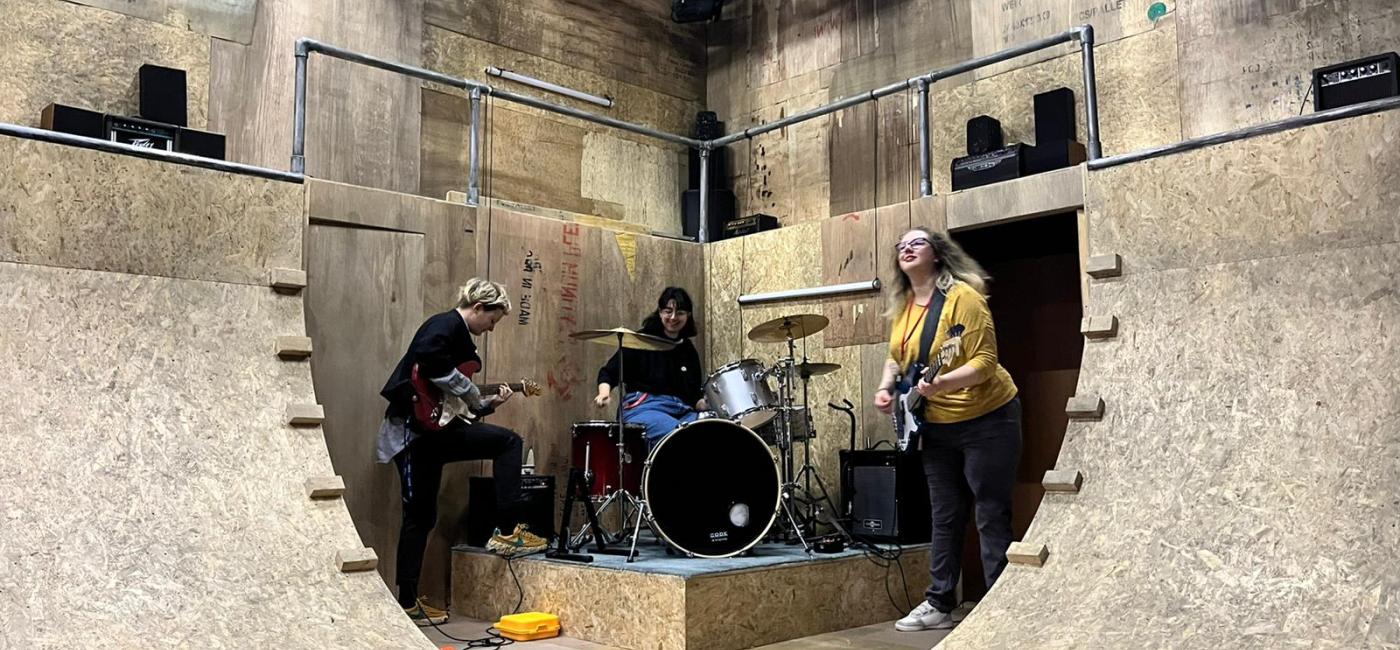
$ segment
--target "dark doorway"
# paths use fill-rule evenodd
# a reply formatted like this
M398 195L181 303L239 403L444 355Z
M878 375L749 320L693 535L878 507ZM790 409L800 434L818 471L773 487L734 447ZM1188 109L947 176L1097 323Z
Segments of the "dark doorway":
M1013 526L1017 541L1022 538L1043 496L1041 481L1045 471L1054 467L1066 429L1065 401L1075 393L1084 342L1079 330L1082 314L1077 213L1065 213L957 232L951 236L992 275L990 304L997 331L1000 364L1008 370L1018 387L1023 409L1023 444L1013 507ZM986 592L975 527L970 521L963 561L963 599L979 600Z

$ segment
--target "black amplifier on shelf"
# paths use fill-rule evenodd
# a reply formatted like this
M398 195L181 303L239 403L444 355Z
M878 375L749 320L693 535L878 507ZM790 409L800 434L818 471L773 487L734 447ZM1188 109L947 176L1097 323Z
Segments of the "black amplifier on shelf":
M743 217L734 217L726 221L723 228L723 235L726 239L765 231L778 228L779 224L776 217L765 214L753 214Z
M1400 96L1400 58L1395 51L1316 69L1312 72L1316 98L1314 104L1315 110L1319 111L1391 97Z
M952 163L952 189L955 191L972 188L1021 177L1025 170L1025 159L1024 144L1017 143L1006 147L978 155L955 158Z

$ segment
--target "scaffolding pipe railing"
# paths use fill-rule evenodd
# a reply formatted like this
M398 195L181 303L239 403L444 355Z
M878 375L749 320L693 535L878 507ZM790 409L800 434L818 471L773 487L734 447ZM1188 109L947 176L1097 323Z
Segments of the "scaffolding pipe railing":
M932 194L929 128L930 112L929 89L935 82L1065 43L1079 41L1081 50L1084 84L1084 105L1087 136L1087 157L1091 161L1101 157L1097 94L1093 56L1094 34L1092 26L1086 24L1050 36L854 95L768 123L751 127L703 143L703 150L728 145L913 88L918 92L918 121L920 137L920 196L926 197ZM708 216L704 200L709 188L702 173L700 190L701 204L699 219L701 241L705 241Z
M1065 43L1078 41L1081 49L1084 84L1084 105L1087 135L1087 156L1090 162L1101 157L1097 93L1093 58L1094 34L1092 26L1086 24L1050 36L873 89L771 122L709 140L699 140L553 103L534 97L491 87L487 84L349 50L306 38L296 41L294 117L291 171L299 175L305 172L306 103L307 60L311 52L470 91L472 119L469 148L468 204L475 205L480 201L480 102L484 95L700 150L700 171L698 240L703 243L709 240L708 161L712 150L913 88L919 92L918 119L921 147L920 158L920 196L932 196L929 120L931 111L929 89L935 82Z
M688 147L701 147L702 141L641 125L558 104L515 92L501 90L468 78L456 77L404 63L400 63L306 38L300 38L295 46L297 61L297 75L293 100L293 128L291 132L291 171L302 175L307 169L307 59L312 52L398 74L502 99L519 104L592 122ZM479 177L480 172L474 169L472 173Z

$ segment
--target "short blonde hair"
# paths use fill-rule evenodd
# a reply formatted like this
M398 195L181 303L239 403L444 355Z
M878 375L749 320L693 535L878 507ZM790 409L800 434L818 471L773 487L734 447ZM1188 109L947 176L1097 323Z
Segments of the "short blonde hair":
M506 288L503 284L487 280L483 278L471 278L459 291L459 296L456 307L466 309L479 302L485 310L494 310L499 309L508 312L512 309L512 304L507 294Z

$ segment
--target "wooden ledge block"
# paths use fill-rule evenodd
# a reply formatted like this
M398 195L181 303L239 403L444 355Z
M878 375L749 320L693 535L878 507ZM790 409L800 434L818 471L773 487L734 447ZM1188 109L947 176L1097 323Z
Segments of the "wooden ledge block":
M342 572L348 572L371 571L376 569L378 559L375 551L371 548L366 547L361 549L343 550L337 553L336 559L337 565Z
M287 406L286 415L288 424L295 426L311 426L320 425L324 419L324 410L322 406L318 404L295 404Z
M1081 326L1081 333L1086 337L1092 339L1103 339L1113 337L1117 335L1118 323L1116 316L1087 316L1082 319Z
M1077 470L1050 470L1045 472L1042 482L1043 488L1048 491L1057 492L1077 493L1081 487L1083 478L1081 473Z
M1076 395L1068 400L1065 413L1072 419L1097 419L1101 418L1105 409L1105 402L1096 395Z
M309 337L301 336L279 336L276 340L277 355L284 360L292 360L305 359L311 356L313 350L312 341Z
M297 269L281 268L270 268L269 273L269 284L272 288L280 293L294 294L299 292L307 286L307 277L305 271Z
M331 499L340 497L344 494L346 487L342 477L338 476L312 478L307 480L305 484L309 499Z
M1027 542L1013 542L1009 547L1006 554L1008 561L1012 563L1038 567L1042 567L1048 556L1048 548L1043 544L1035 544Z
M1117 254L1107 254L1103 255L1097 255L1089 257L1086 264L1086 271L1091 277L1100 279L1120 276L1122 272L1121 263L1121 257Z

